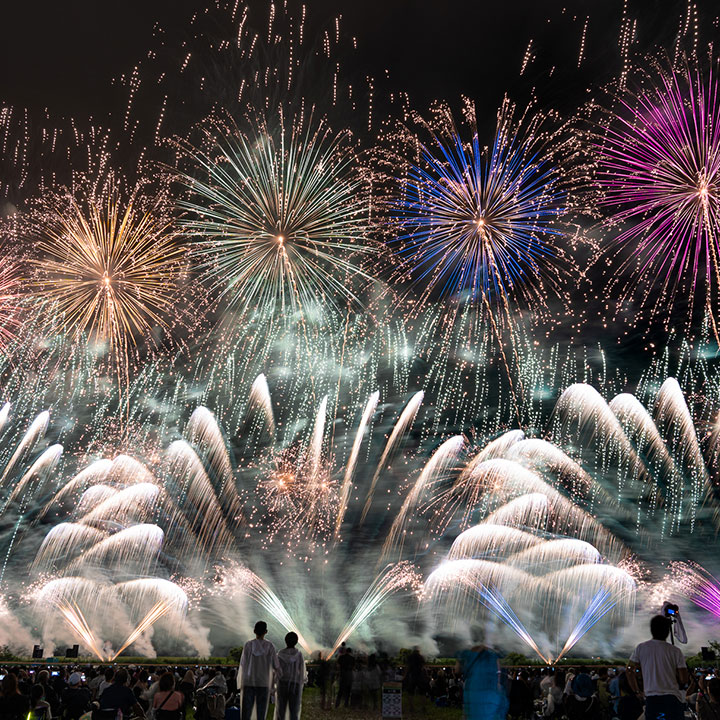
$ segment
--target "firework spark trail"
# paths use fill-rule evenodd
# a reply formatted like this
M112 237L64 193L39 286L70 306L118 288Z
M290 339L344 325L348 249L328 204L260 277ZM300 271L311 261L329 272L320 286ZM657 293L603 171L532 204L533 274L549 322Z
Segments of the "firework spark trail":
M352 481L364 436L367 427L377 406L379 399L379 392L375 391L369 398L367 402L359 425L355 437L350 455L347 464L342 486L340 493L340 499L337 517L335 527L335 540L339 539L338 538L345 514L347 510L349 497L352 487Z
M36 459L32 465L14 486L12 491L9 495L4 506L0 511L0 515L4 511L5 507L21 496L28 492L28 485L35 481L39 481L38 485L52 472L59 462L63 453L63 446L59 444L54 444L44 450L42 454Z
M682 478L681 473L669 452L657 426L648 411L636 397L628 393L623 393L614 397L608 405L620 422L627 435L636 442L639 448L646 453L650 461L661 467L665 472L669 486L664 499L656 486L652 488L653 494L651 501L651 509L655 508L663 499L670 504L670 509L676 520L671 520L671 528L680 522L681 505L676 504L680 494L674 491L682 484ZM665 523L663 523L662 534L666 532Z
M414 567L408 562L404 561L393 565L389 565L377 576L356 606L349 620L341 631L326 659L330 659L343 642L356 631L358 627L380 608L387 598L398 591L410 589L418 593L421 587L421 579Z
M538 646L512 608L507 602L500 591L496 588L486 586L480 583L471 586L476 593L483 605L500 619L504 623L544 661L551 665L551 659L542 654Z
M35 557L32 567L34 571L49 569L57 562L74 552L82 551L107 537L107 533L101 530L83 524L70 522L63 522L51 528L45 537Z
M689 598L693 603L706 610L716 617L720 619L720 581L703 567L693 562L677 562L670 565L670 580L672 588L681 592ZM665 599L667 593L663 593L662 599ZM660 587L666 586L667 582Z
M691 500L690 509L690 529L692 533L696 520L696 514L702 503L713 491L708 473L695 429L693 420L679 384L674 378L668 378L663 383L657 396L655 408L656 421L660 424L666 423L672 427L679 436L679 446L680 456L689 466Z
M36 444L46 433L49 423L50 416L48 411L44 411L37 416L28 429L7 464L0 479L0 484L4 484L8 476L15 467L18 461L34 448Z
M193 411L187 425L186 432L194 445L198 445L204 449L213 468L221 479L222 483L220 497L221 503L226 513L231 517L239 518L241 522L245 522L240 499L233 478L232 467L223 435L214 415L208 408L201 406Z
M275 422L271 398L266 376L261 373L257 377L252 384L250 394L250 406L262 408L265 414L266 422L271 436L275 435Z
M174 608L174 602L159 600L151 609L131 633L123 644L113 656L108 658L109 661L113 661L128 647L161 618L168 613Z
M265 581L247 567L235 564L230 571L226 573L223 579L223 583L226 587L231 583L259 604L268 612L288 631L296 632L298 638L298 642L308 655L312 654L312 649L297 626L280 599L270 588Z
M383 547L379 562L384 562L392 552L402 550L407 521L417 507L418 503L425 492L441 479L444 473L457 462L457 458L465 447L464 437L458 435L448 439L438 448L424 467L406 498L391 527Z
M365 505L361 517L360 523L363 523L370 509L378 479L394 449L402 436L413 423L424 397L424 391L419 391L413 395L403 410L391 433L370 484Z
M68 565L67 571L74 573L87 564L103 567L112 561L130 566L130 562L138 565L138 571L142 574L146 574L162 549L164 538L164 532L158 526L150 524L138 524L121 530L108 537L100 539L92 548L86 551Z
M614 608L618 601L618 598L613 596L612 590L605 588L601 588L597 592L589 605L576 625L571 632L562 649L554 661L557 663L605 614Z
M323 398L317 411L308 453L309 457L311 480L312 485L318 483L318 472L321 464L325 425L327 418L327 407L328 397L326 394Z
M71 629L82 641L98 658L102 662L107 661L99 647L99 642L88 624L80 608L74 603L60 600L55 603L63 618Z

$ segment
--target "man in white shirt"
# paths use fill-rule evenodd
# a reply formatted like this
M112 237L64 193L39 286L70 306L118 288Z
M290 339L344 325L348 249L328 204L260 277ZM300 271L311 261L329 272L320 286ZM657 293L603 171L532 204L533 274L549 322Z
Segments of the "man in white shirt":
M264 621L260 621L255 624L254 631L256 638L246 643L243 648L239 667L238 676L242 692L242 720L251 720L253 708L256 707L256 720L265 720L269 696L269 689L273 684L274 676L279 670L279 662L276 650L272 643L264 639L267 632L267 625Z
M666 642L672 627L671 619L658 615L652 618L650 625L652 639L639 644L632 653L627 668L628 681L632 690L638 695L646 697L645 720L683 720L684 714L682 685L689 683L689 675L684 657L679 648ZM639 691L638 674L642 677L643 684L643 693Z

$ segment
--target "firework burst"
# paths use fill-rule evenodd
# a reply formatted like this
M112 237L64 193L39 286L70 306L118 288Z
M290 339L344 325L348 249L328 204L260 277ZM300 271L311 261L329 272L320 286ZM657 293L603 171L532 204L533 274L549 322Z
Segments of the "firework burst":
M564 193L561 188L560 175L544 145L546 138L540 131L537 120L523 131L512 119L512 109L506 102L498 116L498 123L492 147L484 147L478 135L474 107L468 103L465 110L472 136L466 143L447 108L441 110L441 128L431 128L432 140L426 144L418 142L419 163L410 163L404 185L405 196L394 206L400 229L398 253L403 260L405 273L423 286L422 298L458 299L473 304L497 303L504 315L512 298L532 307L544 304L543 280L552 280L554 273L552 260L558 253L549 241L562 233L556 221L563 212Z
M337 308L358 300L352 288L352 281L367 277L354 258L371 250L365 239L369 207L364 182L357 168L356 158L346 133L333 134L322 122L312 129L312 120L305 129L281 123L276 131L260 121L248 135L234 126L217 124L207 137L212 147L207 151L187 150L201 178L187 174L181 178L191 192L191 198L180 201L180 207L190 214L184 222L185 231L197 239L196 252L204 278L232 306L243 308L268 308L281 314L304 313L320 304Z
M62 317L65 331L78 336L85 333L97 340L109 342L114 358L127 357L127 351L142 337L147 339L153 326L167 327L166 316L173 308L173 293L184 270L184 249L168 219L163 217L160 200L146 208L135 192L124 204L119 191L115 189L99 197L93 194L85 198L57 197L48 202L41 215L41 225L35 238L38 256L34 261L38 296L52 303L56 314Z
M401 176L394 181L399 190L389 203L394 222L391 244L400 260L395 281L406 284L410 319L417 322L418 347L432 365L431 381L439 394L458 394L467 377L465 369L475 358L498 353L510 384L515 414L520 416L519 390L513 380L520 362L520 314L525 308L533 315L545 314L550 296L564 299L561 266L568 265L557 239L567 232L561 220L566 200L567 182L555 161L560 128L554 129L543 114L528 114L518 118L507 100L500 109L491 146L484 146L479 135L474 104L465 100L463 124L457 124L448 105L437 106L430 120L417 119L418 133L403 127L397 145L404 148L402 158L395 149L387 160L390 168L401 167Z
M688 298L690 316L695 303L705 304L717 338L716 314L711 295L720 289L720 268L718 258L720 222L720 103L715 76L687 68L682 71L658 68L635 93L629 92L620 98L609 127L600 129L594 148L597 152L597 170L601 193L600 205L612 211L606 226L618 234L601 250L622 256L621 270L629 270L634 280L620 294L624 300L635 287L642 286L642 306L652 315L666 311L667 302L658 303L653 289L659 281L662 298L672 301L679 295Z

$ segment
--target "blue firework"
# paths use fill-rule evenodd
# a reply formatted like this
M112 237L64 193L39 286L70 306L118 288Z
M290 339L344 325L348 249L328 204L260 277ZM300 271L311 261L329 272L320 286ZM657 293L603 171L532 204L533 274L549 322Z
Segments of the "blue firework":
M463 302L522 300L531 307L545 299L544 282L556 274L553 260L557 257L551 237L563 234L556 221L564 211L565 198L559 169L552 162L546 136L538 131L536 122L524 133L519 125L513 125L507 113L501 111L492 147L482 147L474 122L470 142L465 142L451 118L440 131L431 132L430 143L418 142L418 161L407 168L403 196L394 204L394 214L400 228L395 241L404 274L420 287L424 298L454 298Z

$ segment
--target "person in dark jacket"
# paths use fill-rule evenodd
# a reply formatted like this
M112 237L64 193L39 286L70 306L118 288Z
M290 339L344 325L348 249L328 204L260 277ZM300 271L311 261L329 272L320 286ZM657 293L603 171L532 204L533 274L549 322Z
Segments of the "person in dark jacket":
M82 679L79 673L75 672L70 675L68 682L68 686L63 692L61 698L64 710L63 717L67 720L77 720L89 709L91 701L91 693L89 689L82 685Z
M18 677L13 673L8 673L3 679L0 688L1 692L0 697L0 720L25 720L28 714L30 706L29 698L20 692L18 686Z

